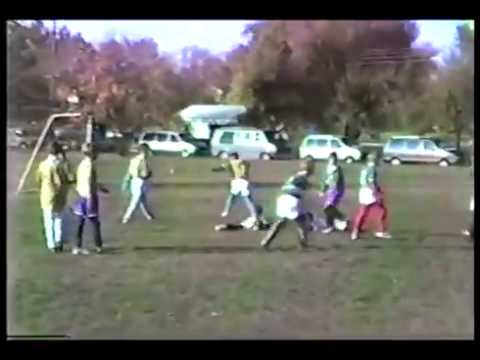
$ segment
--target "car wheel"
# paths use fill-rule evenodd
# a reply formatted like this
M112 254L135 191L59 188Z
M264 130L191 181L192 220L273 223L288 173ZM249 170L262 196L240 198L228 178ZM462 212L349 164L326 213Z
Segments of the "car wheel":
M396 158L394 158L389 162L393 165L396 166L401 165L401 163L400 159Z
M272 156L270 154L266 153L261 153L260 155L260 159L263 160L271 160L272 158Z
M227 160L229 156L228 153L221 151L223 152L221 152L217 155L220 159Z
M345 163L350 164L352 164L354 161L355 160L351 157L347 157L345 160Z
M443 167L447 167L450 166L450 162L446 159L442 159L441 161L440 159L439 166Z

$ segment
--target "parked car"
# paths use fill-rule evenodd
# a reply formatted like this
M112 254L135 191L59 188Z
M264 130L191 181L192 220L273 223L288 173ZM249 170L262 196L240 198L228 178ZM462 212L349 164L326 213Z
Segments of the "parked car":
M449 166L456 163L459 159L459 157L451 152L446 150L442 141L434 138L417 136L399 136L390 138L385 145L383 151L383 158L385 162L389 162L393 165L399 165L404 162L423 163L436 163L443 167Z
M146 144L149 148L154 154L159 153L176 153L181 154L184 158L193 155L197 150L196 146L183 140L179 133L171 131L147 131L142 134L139 139L138 144Z
M331 135L308 135L303 140L299 148L299 158L304 159L310 157L314 159L327 159L334 151L337 155L338 159L346 162L347 163L352 163L355 161L359 161L362 157L362 153L358 148L346 145L342 137Z
M24 149L34 147L36 142L36 137L27 135L24 130L17 128L9 128L7 131L7 147L12 148L22 148Z
M225 127L215 130L210 143L210 149L213 156L219 157L224 159L234 152L238 153L241 158L248 159L259 159L268 160L273 159L277 152L277 147L269 141L264 131L253 127Z

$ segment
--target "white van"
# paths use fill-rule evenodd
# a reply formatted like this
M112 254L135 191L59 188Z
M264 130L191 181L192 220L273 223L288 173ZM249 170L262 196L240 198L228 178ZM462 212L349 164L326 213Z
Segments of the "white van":
M343 160L347 163L352 163L360 160L362 156L361 151L356 148L346 145L342 139L338 136L332 135L308 135L303 140L299 148L299 157L303 159L310 157L314 159L327 159L331 153L335 152L339 160Z
M259 159L268 160L272 159L277 152L277 147L269 141L264 131L253 127L223 127L216 130L214 133L210 143L211 150L211 154L216 157L224 158L228 158L229 154L236 152L243 159Z

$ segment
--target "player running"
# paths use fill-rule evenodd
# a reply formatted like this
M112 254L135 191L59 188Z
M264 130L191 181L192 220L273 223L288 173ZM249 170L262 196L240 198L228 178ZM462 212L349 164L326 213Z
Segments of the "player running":
M282 228L289 222L295 222L299 237L299 245L302 250L308 246L308 232L312 231L311 220L304 208L303 203L303 196L305 191L311 186L308 179L314 172L314 165L313 161L302 161L300 164L300 169L296 174L289 178L282 188L281 195L277 198L276 207L276 214L278 219L272 226L267 234L261 242L261 247L267 250Z
M377 158L376 154L372 153L367 155L367 165L361 170L360 179L360 184L359 197L360 207L357 212L355 217L351 236L351 240L357 240L360 232L361 232L365 221L372 210L376 208L379 210L380 230L373 235L378 238L390 239L391 235L386 230L387 210L384 204L383 192L378 183L377 167Z
M239 198L243 200L251 216L257 221L258 217L257 211L253 201L249 179L250 163L244 160L239 159L239 154L235 152L230 154L228 163L216 168L212 169L212 171L221 171L228 170L232 177L230 184L229 194L226 201L224 209L221 215L223 217L227 217L235 201Z
M345 186L343 170L338 161L337 153L332 153L329 157L324 176L322 193L321 191L319 196L324 196L324 211L326 219L326 228L322 230L322 233L327 234L332 232L337 229L344 230L347 228L348 223L344 215L338 210L338 206L344 195L345 190Z

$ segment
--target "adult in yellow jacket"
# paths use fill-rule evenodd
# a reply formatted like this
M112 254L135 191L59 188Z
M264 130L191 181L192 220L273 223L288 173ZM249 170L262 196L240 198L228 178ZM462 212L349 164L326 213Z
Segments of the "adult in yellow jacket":
M62 245L62 213L65 206L61 194L66 185L59 166L61 149L58 143L52 143L49 154L45 160L40 163L36 175L36 180L40 190L40 204L42 209L44 230L48 249L53 252L60 252Z

